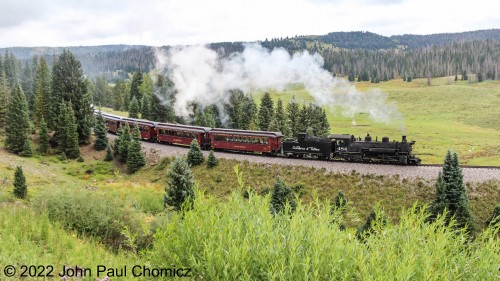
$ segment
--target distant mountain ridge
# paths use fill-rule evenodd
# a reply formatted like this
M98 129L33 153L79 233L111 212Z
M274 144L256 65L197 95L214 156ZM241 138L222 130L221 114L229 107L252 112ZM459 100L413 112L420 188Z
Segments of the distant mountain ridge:
M352 74L357 77L363 71L374 72L369 69L369 65L380 64L380 57L385 55L384 62L388 65L367 76L383 78L385 71L389 78L405 75L411 75L415 77L426 77L430 75L441 75L453 73L469 72L478 73L482 71L474 61L484 60L484 56L489 57L485 73L489 71L494 77L498 77L498 51L494 51L500 43L500 29L490 29L455 33L445 33L425 35L394 35L389 37L366 31L338 32L333 32L323 35L310 35L281 38L266 39L258 42L264 47L270 49L278 47L284 48L291 53L304 50L321 53L325 60L325 69L343 75ZM129 73L139 69L147 72L155 67L155 47L140 45L122 45L82 46L56 47L22 47L0 48L0 56L8 52L14 55L23 62L29 61L34 57L44 56L50 64L55 56L61 53L63 49L68 49L79 59L86 74L90 76L104 75L110 80L117 78L127 78ZM422 56L417 53L429 53L424 49L430 46L439 46L441 50L436 50L434 55L440 57L443 52L451 52L460 56L455 61L461 60L467 64L456 62L453 68L441 66L434 69L420 70L411 67L412 63L395 54L388 57L387 50L404 50L407 54L413 54L416 59ZM216 50L221 56L226 56L234 52L241 52L244 48L244 42L215 42L207 45L211 49ZM389 61L398 60L406 65L405 69L395 69ZM476 49L482 53L474 54L474 58L464 59L468 54ZM362 67L356 66L355 61L365 60L366 64ZM471 41L479 41L478 46L469 46ZM338 57L341 50L343 58Z

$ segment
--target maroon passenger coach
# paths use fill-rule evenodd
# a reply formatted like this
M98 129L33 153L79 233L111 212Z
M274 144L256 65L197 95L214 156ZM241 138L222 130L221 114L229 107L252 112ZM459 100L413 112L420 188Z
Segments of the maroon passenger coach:
M101 112L101 114L104 120L105 124L105 126L109 132L116 133L119 127L120 127L121 121L123 117L106 113Z
M173 144L184 145L190 145L193 139L196 139L202 148L208 148L209 146L208 132L210 131L210 128L204 127L164 123L157 123L156 128L157 140L161 143Z
M123 118L121 123L127 123L131 129L131 131L134 129L136 124L138 125L141 137L141 139L147 140L156 141L157 137L157 133L155 129L155 125L158 123L146 120L131 118Z
M259 153L271 155L277 155L281 150L281 142L282 134L279 132L253 131L242 130L224 129L215 128L209 131L210 147L216 150L226 150L247 152L254 153Z

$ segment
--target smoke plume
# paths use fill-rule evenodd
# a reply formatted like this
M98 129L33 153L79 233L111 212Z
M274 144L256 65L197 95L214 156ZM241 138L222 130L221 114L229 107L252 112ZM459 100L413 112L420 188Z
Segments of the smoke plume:
M385 123L400 121L402 117L394 104L390 104L386 101L387 96L379 90L371 90L365 93L356 90L353 84L343 79L334 78L329 72L322 68L324 61L318 53L312 54L306 51L296 53L291 56L286 50L279 48L270 51L257 44L248 44L242 53L234 53L222 59L216 52L204 46L173 47L167 52L157 51L157 67L167 71L177 90L175 109L178 115L185 116L189 115L188 104L194 101L202 105L221 104L227 101L228 96L227 92L232 89L239 89L247 93L272 89L281 91L290 84L302 84L312 97L317 105L329 107L338 106L342 108L342 112L345 116L352 117L357 113L367 113L372 120Z

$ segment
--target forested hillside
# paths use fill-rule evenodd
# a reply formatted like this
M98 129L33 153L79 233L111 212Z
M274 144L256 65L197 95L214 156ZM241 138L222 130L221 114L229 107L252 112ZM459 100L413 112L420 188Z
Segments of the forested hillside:
M318 36L296 36L292 38L276 38L259 41L262 46L271 50L277 47L284 48L291 53L306 50L320 53L324 59L324 68L336 75L347 76L352 80L376 82L396 78L429 78L456 75L460 75L465 79L470 77L479 82L486 79L499 79L498 70L500 66L500 29L493 29L458 33L450 33L426 35L397 35L388 37L369 32L334 32ZM155 47L146 46L108 45L107 46L67 47L80 61L85 74L91 77L102 75L109 81L121 78L128 78L128 74L138 69L147 72L155 67ZM50 66L55 56L61 53L64 48L38 47L34 48L17 47L13 48L0 48L2 54L12 53L25 65L33 64L33 57L44 57ZM222 56L227 56L235 52L243 52L245 42L219 42L208 45Z

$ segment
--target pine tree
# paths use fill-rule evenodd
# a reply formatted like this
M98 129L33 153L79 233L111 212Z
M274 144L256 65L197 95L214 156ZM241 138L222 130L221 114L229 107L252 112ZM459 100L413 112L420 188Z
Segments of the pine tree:
M291 131L289 125L287 121L287 117L285 113L281 99L278 99L276 110L269 128L271 131L275 131L280 132L285 136L289 136Z
M500 204L498 204L494 209L491 216L490 217L486 222L486 225L489 226L495 226L500 223Z
M313 111L312 110L312 105L306 106L305 103L302 107L301 112L300 110L298 121L299 119L298 127L299 133L308 133L308 134L313 136L314 132L312 128L312 121L311 123Z
M212 149L209 153L207 161L207 167L210 168L214 167L218 165L218 160L215 155L215 154Z
M39 145L38 147L38 151L43 155L47 154L49 147L49 138L47 124L45 121L45 120L42 116L42 118L40 121L40 125L38 141Z
M471 232L474 231L474 225L471 211L470 211L468 198L466 189L463 181L463 177L461 169L459 165L458 157L456 153L452 154L448 150L443 167L442 173L439 174L436 185L436 197L433 203L430 207L431 215L431 220L433 220L446 209L447 212L446 221L449 225L453 217L456 222L456 227L461 228L467 227L467 230Z
M104 120L101 113L99 112L96 118L94 129L95 140L94 145L94 149L98 151L104 150L108 146L107 131L104 122Z
M193 166L199 165L203 163L204 161L204 157L197 140L195 139L194 138L190 145L190 148L187 154L187 163Z
M122 129L121 127L117 129L117 137L114 139L113 144L113 154L114 156L118 156L119 155L119 151L120 143L122 133Z
M260 130L264 131L268 131L269 130L269 126L272 120L274 114L274 110L273 101L269 93L267 92L262 96L259 112L259 126Z
M3 76L1 74L2 70L0 67L0 130L4 129L5 128L7 108L9 103L8 101L11 95L11 91L7 83L7 79ZM1 61L1 56L0 59Z
M80 61L78 61L72 53L65 49L62 54L57 58L53 65L52 76L51 108L53 108L53 116L59 116L59 107L55 106L63 101L69 102L75 115L76 125L77 123L78 142L82 144L90 144L91 125L93 112L92 105L92 96L88 88L87 81L84 76ZM51 129L55 129L53 123L48 123Z
M296 203L294 194L292 189L279 179L275 183L272 193L271 198L270 204L271 203L270 209L272 214L281 214L285 213L287 203L290 207L290 213L293 213L295 210L297 205Z
M28 105L21 87L17 83L8 104L7 109L5 132L6 136L5 145L7 150L16 153L22 153L23 151L28 154L28 151L24 151L26 148L26 142L30 137L30 127Z
M224 110L229 118L227 126L234 129L242 129L242 123L243 111L244 95L241 90L229 90L229 96L228 103L224 105Z
M23 146L23 150L18 154L23 157L32 157L33 155L33 153L31 145L31 141L29 139L25 139Z
M125 87L124 83L120 80L117 80L112 90L112 96L113 98L112 102L112 106L113 110L125 110L124 95L125 97Z
M16 197L22 199L26 198L27 194L27 188L26 179L23 173L22 167L17 165L14 177L14 188L13 192L15 196Z
M128 124L127 125L126 123L121 132L120 137L118 151L118 157L120 161L121 162L125 164L128 158L128 150L131 140L130 132L130 128Z
M315 136L324 137L328 137L328 136L330 132L330 126L328 122L326 113L325 109L320 108L322 107L315 106L315 111L314 109L315 114L314 119L315 119L314 126L314 134Z
M290 135L288 136L295 137L296 137L299 132L300 126L299 119L300 111L300 107L293 96L293 98L292 99L287 106L286 110L287 116L288 121L290 129Z
M132 139L129 145L127 156L127 169L129 173L134 173L146 164L145 158L143 152L142 152L140 132L139 131L138 126L135 126L134 129Z
M67 122L66 124L67 128L66 135L61 137L65 137L65 147L63 148L66 155L69 159L77 159L80 155L78 136L77 122L75 116L72 106L68 104L66 114L67 114L66 118Z
M343 192L339 192L335 198L333 204L336 209L343 209L347 204L347 198Z
M374 210L371 211L366 220L364 225L358 228L357 231L357 237L362 240L367 237L374 233L377 229L377 227L381 227L386 225L387 223L387 219L385 215L384 210L382 209L377 205Z
M134 97L133 97L129 105L129 118L139 118L139 105L138 100Z
M257 116L258 110L257 106L255 102L251 96L244 96L242 104L241 116L240 120L241 124L241 129L246 130L256 130L257 126Z
M108 144L106 147L106 154L104 160L108 162L113 160L113 155L111 150L111 146Z
M151 103L150 99L148 95L144 95L141 101L141 106L140 111L141 115L141 119L151 120L151 114L150 116L151 110Z
M42 57L39 62L36 72L35 82L36 86L35 91L35 121L39 122L43 119L50 123L55 121L55 117L50 114L52 113L51 106L51 89L50 72L46 62L44 58Z
M164 201L165 205L173 206L172 207L179 212L187 200L189 200L187 207L191 207L193 202L195 198L194 187L195 184L193 176L188 164L183 158L177 157L173 163L167 175L167 185L165 189Z
M132 80L132 82L130 88L129 101L131 102L134 98L138 101L142 99L142 95L139 89L140 86L143 82L143 75L141 71L142 70L137 70L134 74ZM131 111L130 108L130 103L129 106L129 112ZM139 103L138 106L138 110L136 111L139 111Z

